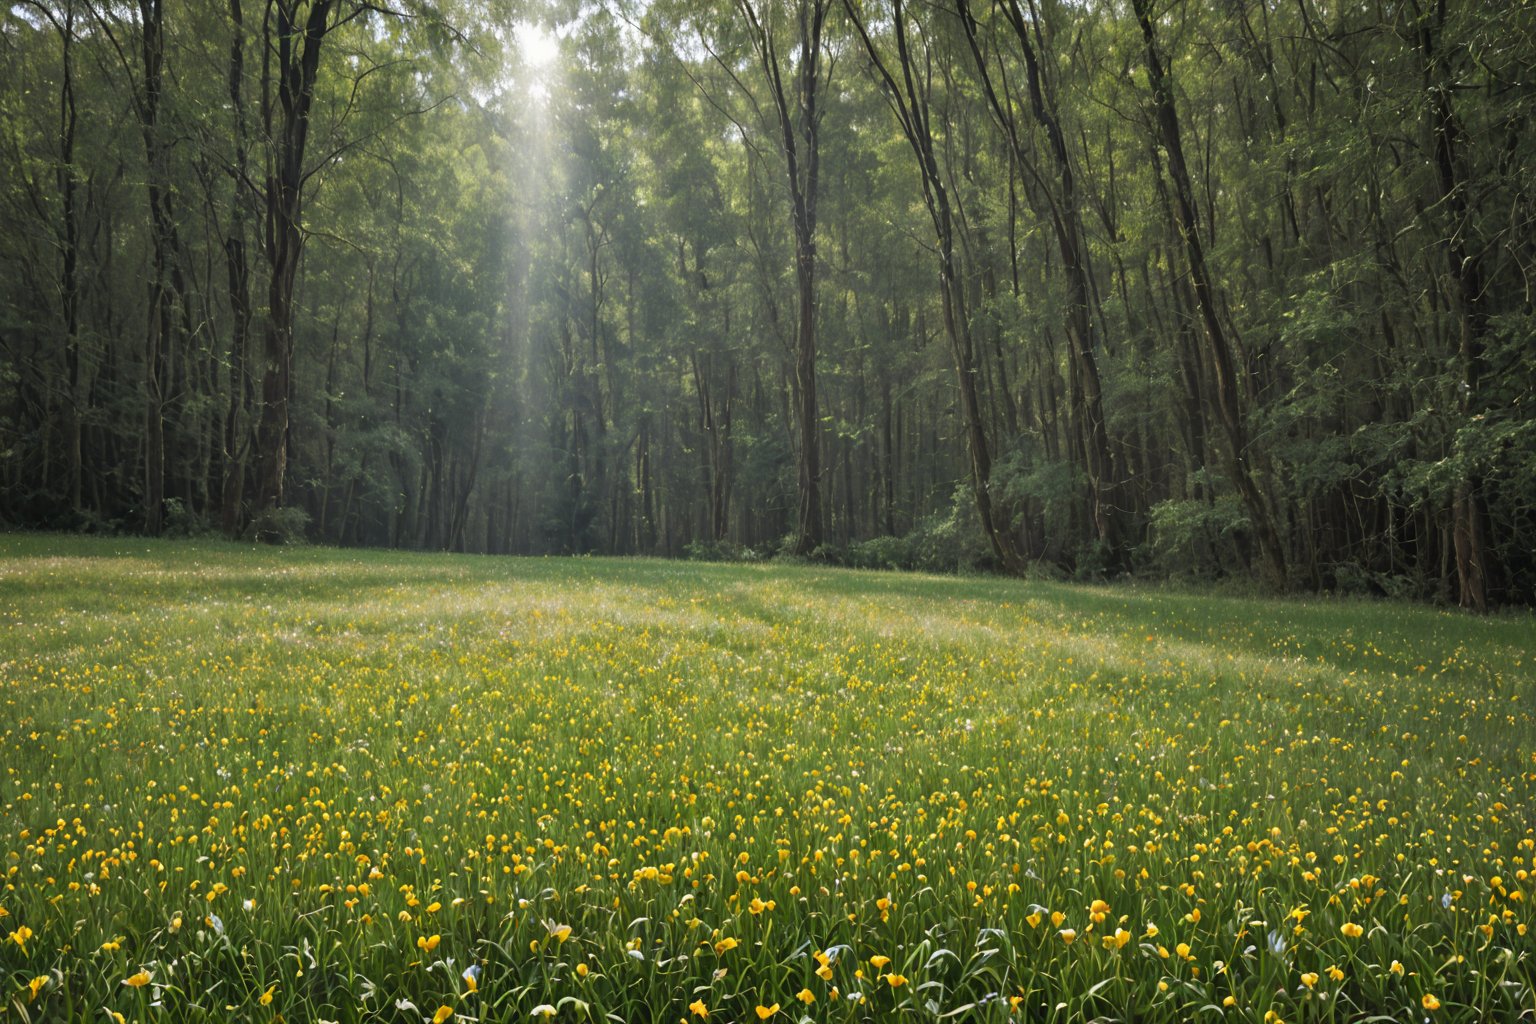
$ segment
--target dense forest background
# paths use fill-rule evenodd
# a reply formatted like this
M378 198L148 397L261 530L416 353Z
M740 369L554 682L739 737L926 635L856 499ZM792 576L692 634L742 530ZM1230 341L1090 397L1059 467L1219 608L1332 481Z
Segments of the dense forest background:
M1412 595L1477 608L1536 599L1536 2L1247 0L723 0L485 5L475 0L12 0L0 16L0 524L53 529L190 533L484 552L762 556L783 551L863 565L1113 574L1252 574L1274 585Z

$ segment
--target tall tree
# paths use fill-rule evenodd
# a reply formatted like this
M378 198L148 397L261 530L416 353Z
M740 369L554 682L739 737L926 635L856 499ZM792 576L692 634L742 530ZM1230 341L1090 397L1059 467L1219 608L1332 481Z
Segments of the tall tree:
M167 397L173 347L177 347L175 309L178 299L180 272L169 142L164 124L165 94L166 27L162 0L137 0L130 16L103 4L91 8L97 24L107 38L127 78L143 150L145 164L144 187L150 223L151 256L143 349L143 411L142 520L146 533L160 533L165 516Z
M266 156L264 249L269 272L266 319L263 327L261 405L256 434L256 514L275 512L283 504L288 459L296 281L304 245L303 202L310 171L305 163L316 84L324 41L342 20L342 0L268 0L263 22L261 125L270 148ZM282 534L267 520L262 527L262 539L277 540Z
M1013 532L1010 504L992 491L993 456L982 409L978 365L967 300L956 251L955 215L945 173L939 163L932 121L931 92L931 54L915 54L903 0L891 0L890 33L896 49L894 59L887 56L872 34L855 0L844 0L844 8L881 83L918 166L925 205L935 237L943 324L954 361L970 463L972 491L984 534L1001 564L1012 572L1022 572L1026 564Z
M1055 237L1068 290L1064 322L1072 364L1073 407L1089 485L1090 513L1097 538L1117 565L1122 560L1120 510L1116 508L1115 470L1106 428L1097 351L1098 345L1090 304L1090 274L1077 177L1058 106L1054 82L1042 65L1053 68L1057 63L1046 50L1040 12L1032 0L1028 16L1016 0L1002 0L1001 13L1022 58L1030 113L1044 135L1055 174L1055 190L1042 190L1047 202L1043 213ZM1040 177L1012 109L995 86L969 0L958 0L958 10L989 108L1008 139L1013 156L1020 168Z
M781 5L780 0L736 0L736 5L747 25L759 68L766 83L779 131L780 150L784 160L795 242L795 273L798 297L794 374L799 430L798 465L799 501L794 549L797 554L809 554L821 545L823 537L820 424L816 377L817 339L817 209L820 169L820 137L824 94L830 86L830 61L824 60L824 37L831 0L793 0L796 47L795 60L787 63L780 54L777 27ZM793 78L793 101L785 88L786 71Z
M247 31L242 0L228 0L229 46L227 80L230 115L231 155L227 174L230 184L229 212L223 240L230 318L225 409L221 451L222 477L220 491L221 525L226 536L237 537L246 527L245 494L248 456L252 441L248 418L252 387L247 366L249 329L253 318L247 240L249 211L254 205L250 163L245 50Z
M1234 355L1217 307L1215 286L1206 261L1195 195L1185 155L1170 69L1161 52L1149 0L1131 0L1143 38L1157 134L1164 151L1178 233L1182 242L1216 387L1216 404L1227 441L1229 470L1251 520L1270 576L1275 582L1284 582L1287 562L1284 546L1265 498L1255 478L1239 374L1243 372Z

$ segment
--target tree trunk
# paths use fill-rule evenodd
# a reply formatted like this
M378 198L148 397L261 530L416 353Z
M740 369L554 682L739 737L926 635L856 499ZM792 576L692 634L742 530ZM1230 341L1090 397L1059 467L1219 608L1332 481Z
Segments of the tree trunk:
M1229 468L1263 554L1266 572L1277 585L1286 578L1286 559L1284 547L1269 510L1247 462L1249 444L1243 410L1236 363L1218 315L1214 287L1206 265L1190 177L1184 155L1171 78L1158 49L1149 0L1131 0L1143 36L1158 131L1166 154L1177 228L1184 247L1216 385L1218 413L1229 445Z
M164 411L171 341L173 292L170 280L174 226L171 218L166 147L162 138L160 122L164 63L164 27L161 0L138 0L141 76L135 100L146 159L146 194L151 224L151 275L149 280L144 352L145 436L143 471L143 522L146 533L159 534L163 527L165 492L165 456Z
M886 90L919 167L924 198L936 238L944 328L954 361L971 470L972 489L979 521L998 561L1009 572L1022 574L1027 566L1013 534L1011 510L1006 502L995 505L991 489L992 462L977 381L978 370L963 288L955 261L953 212L944 177L935 154L929 96L911 52L902 0L893 0L893 34L898 50L899 85L868 31L856 0L844 0L844 9Z
M75 8L73 2L66 2L61 21L53 20L61 42L61 75L59 101L60 160L56 178L61 200L61 221L59 227L61 256L59 290L64 331L67 499L72 512L82 512L83 450L82 440L84 412L87 396L83 393L79 327L79 285L78 281L79 229L76 202L78 182L74 165L74 153L77 118L74 87L73 45L75 40Z
M269 22L268 51L276 51L277 97L271 95L270 70L264 70L263 123L271 147L266 178L266 252L270 269L267 319L263 332L263 368L260 417L256 432L257 456L257 515L274 512L284 504L289 437L289 412L294 335L294 297L296 277L304 242L302 203L305 180L304 163L311 108L322 45L328 31L336 0L312 0L302 25L298 17L303 0L274 0L271 8L276 14L275 39ZM264 521L258 539L270 542L281 541L282 535L269 518Z
M227 537L235 538L245 529L244 491L250 435L246 418L250 396L250 382L246 363L249 328L252 318L246 244L249 160L244 103L244 27L241 0L229 0L231 39L227 90L231 101L233 145L231 211L225 246L227 286L231 312L230 339L227 358L227 398L223 437L223 475L220 500L222 530Z
M1105 422L1096 352L1097 342L1089 305L1090 289L1076 174L1065 141L1050 83L1043 74L1036 43L1043 45L1038 29L1039 12L1031 5L1032 17L1028 20L1016 0L1007 0L1002 10L1024 57L1030 108L1035 121L1045 133L1056 174L1058 194L1047 198L1045 217L1053 229L1067 282L1067 306L1064 318L1072 366L1073 407L1080 426L1083 463L1089 482L1090 513L1096 538L1109 552L1112 565L1120 562L1121 530L1116 508L1114 470ZM994 90L987 62L980 46L968 0L960 0L959 12L989 106L1008 138L1012 154L1021 168L1033 169L1033 164L1011 112ZM1032 39L1030 25L1037 26Z
M1482 379L1488 320L1484 306L1484 284L1481 258L1468 246L1468 234L1474 229L1459 153L1463 133L1453 104L1454 81L1440 44L1447 13L1446 0L1437 0L1433 9L1419 18L1419 40L1430 98L1432 154L1440 200L1448 216L1442 244L1458 323L1456 364L1461 373L1458 408L1465 422L1483 413ZM1463 467L1454 488L1451 513L1459 606L1482 613L1488 609L1489 561L1484 535L1481 479L1470 467Z
M769 86L781 139L795 235L795 267L798 303L794 373L798 433L797 466L798 502L793 553L806 556L823 544L823 528L818 397L816 379L817 317L816 288L816 240L819 163L820 93L826 86L821 73L823 31L830 0L799 0L797 7L799 52L796 68L796 106L792 113L785 87L772 26L748 0L738 0L738 6L748 25L759 64Z

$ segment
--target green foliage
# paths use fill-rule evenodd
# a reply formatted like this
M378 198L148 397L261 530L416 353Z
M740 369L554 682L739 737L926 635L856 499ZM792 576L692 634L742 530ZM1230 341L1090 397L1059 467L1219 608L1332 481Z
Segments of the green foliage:
M748 548L725 541L716 542L694 541L689 543L685 549L686 558L696 561L723 563L737 563L762 561L772 556L772 552Z
M214 536L217 532L208 522L189 509L185 501L175 496L165 500L164 535L171 538L193 538ZM296 538L302 541L304 523L300 523Z
M1210 500L1191 499L1162 501L1150 510L1149 538L1143 554L1151 571L1175 576L1204 578L1219 574L1225 566L1233 564L1230 558L1236 538L1251 529L1247 514L1236 495L1227 493Z
M917 560L914 554L914 542L908 537L896 537L886 536L871 538L850 546L847 556L847 564L855 568L879 570L910 570L916 568Z
M899 537L877 537L851 545L840 561L857 568L892 570L910 570L939 573L969 573L993 568L994 557L976 519L972 496L966 488L960 487L954 493L947 511L931 515L918 522L910 532Z
M279 545L300 545L306 542L310 522L308 514L303 508L286 506L262 511L253 518L247 532L251 538L267 543Z

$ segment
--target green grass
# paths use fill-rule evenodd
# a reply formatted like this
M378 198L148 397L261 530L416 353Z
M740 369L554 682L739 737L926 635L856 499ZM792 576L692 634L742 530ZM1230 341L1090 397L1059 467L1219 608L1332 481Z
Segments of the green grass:
M817 570L610 560L524 560L17 536L0 538L0 1020L378 1021L553 1019L640 1022L713 1021L802 1020L1470 1021L1535 1019L1536 625L1528 614L1481 619L1401 604L1220 599L1178 592Z

